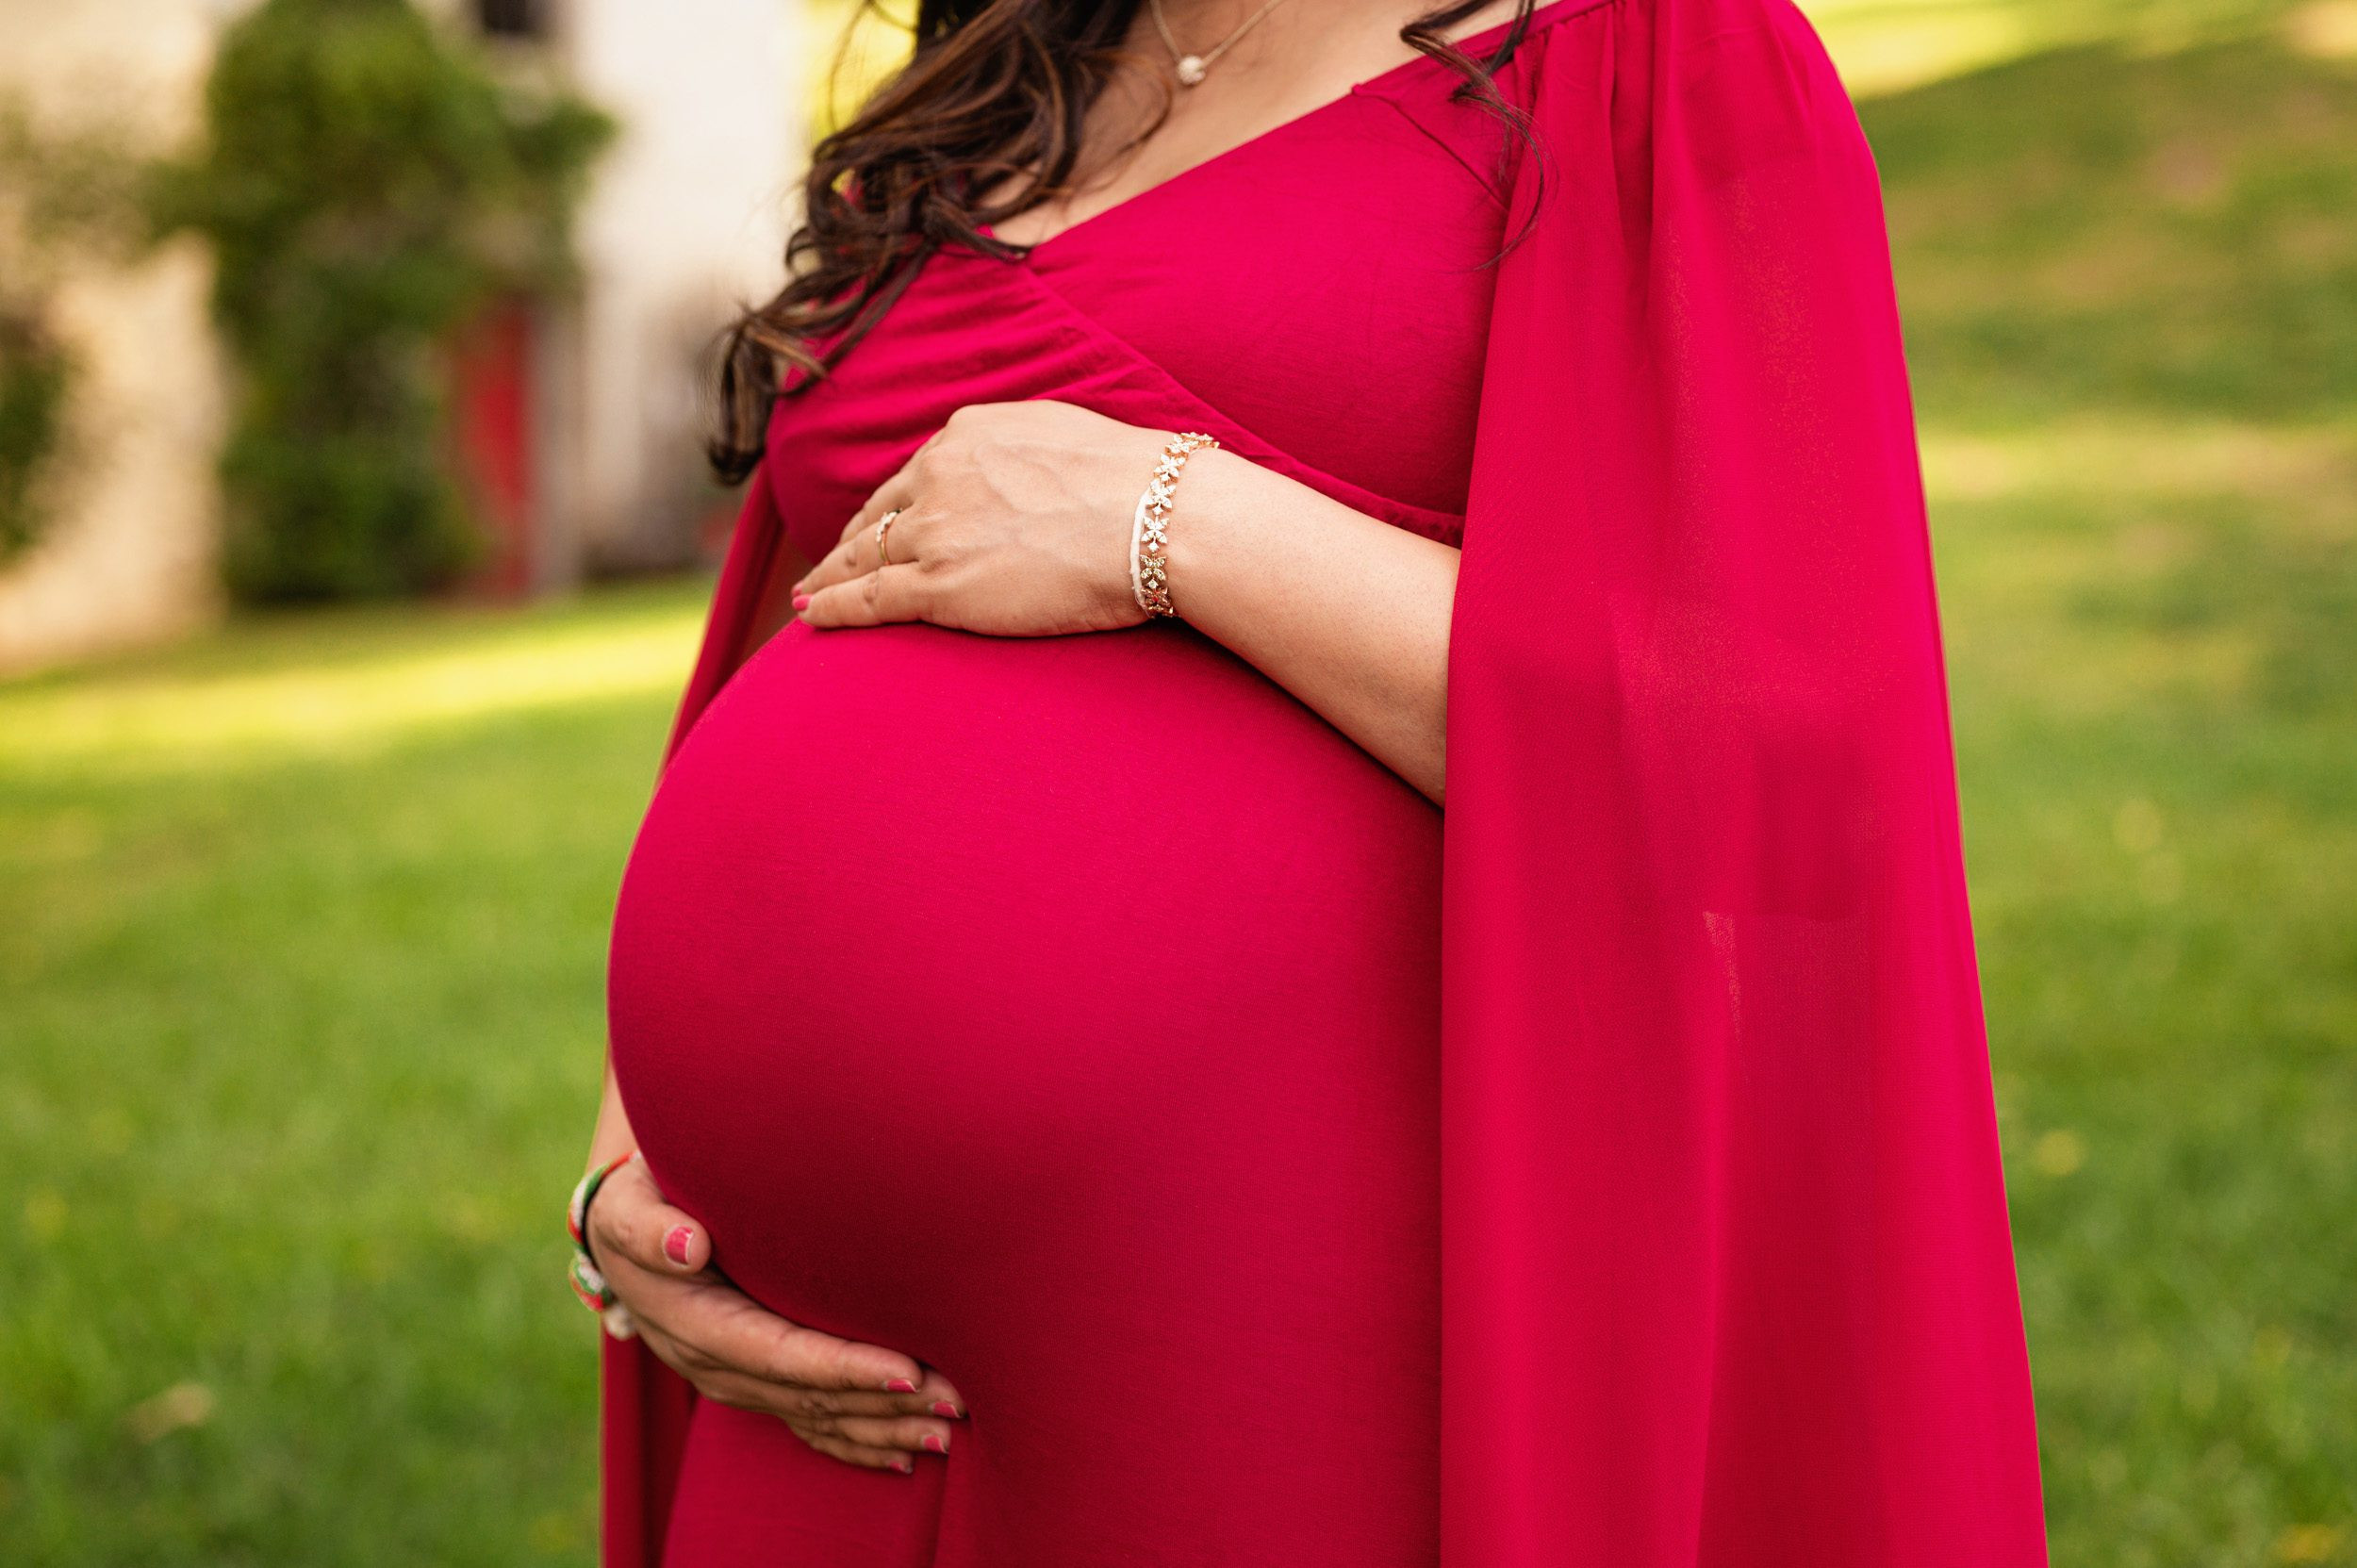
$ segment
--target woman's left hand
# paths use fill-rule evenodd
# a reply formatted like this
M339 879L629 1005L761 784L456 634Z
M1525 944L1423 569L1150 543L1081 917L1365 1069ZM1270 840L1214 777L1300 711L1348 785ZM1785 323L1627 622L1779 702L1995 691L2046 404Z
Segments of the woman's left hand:
M995 635L1044 635L1116 629L1147 619L1130 591L1128 556L1130 519L1171 433L1131 426L1067 403L1035 400L963 406L859 509L835 547L793 588L799 619L818 628L917 620ZM880 563L876 524L896 509Z

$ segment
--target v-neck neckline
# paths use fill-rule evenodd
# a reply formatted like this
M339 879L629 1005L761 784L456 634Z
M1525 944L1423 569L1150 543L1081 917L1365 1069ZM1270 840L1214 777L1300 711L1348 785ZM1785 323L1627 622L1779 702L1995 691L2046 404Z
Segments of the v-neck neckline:
M1171 188L1329 116L1361 97L1377 93L1395 79L1423 68L1443 68L1446 63L1426 55L1420 55L1350 86L1341 93L1183 168L1037 240L1021 245L1018 255L1005 258L1015 265L1025 263L1075 235ZM1534 8L1525 25L1525 41L1566 15L1595 9L1615 0L1549 0ZM1478 58L1503 40L1514 24L1511 19L1455 41L1459 51ZM992 226L984 224L976 231L985 239L998 239Z

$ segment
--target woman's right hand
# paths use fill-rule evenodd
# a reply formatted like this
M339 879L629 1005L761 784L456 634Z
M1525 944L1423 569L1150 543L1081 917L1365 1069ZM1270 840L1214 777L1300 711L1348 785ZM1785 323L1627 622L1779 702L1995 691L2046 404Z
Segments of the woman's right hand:
M705 1396L732 1406L776 1415L813 1448L850 1463L912 1473L915 1451L948 1452L952 1419L964 1415L964 1402L940 1375L900 1352L838 1338L794 1323L759 1305L711 1267L711 1241L701 1225L666 1201L642 1158L620 1167L600 1188L589 1213L588 1242L594 1262L654 1353Z

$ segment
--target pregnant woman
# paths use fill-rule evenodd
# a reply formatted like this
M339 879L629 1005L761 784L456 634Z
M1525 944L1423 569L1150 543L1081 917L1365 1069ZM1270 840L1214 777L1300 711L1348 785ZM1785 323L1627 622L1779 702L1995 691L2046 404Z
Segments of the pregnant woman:
M1784 0L923 0L913 62L817 153L783 290L738 329L718 461L752 480L664 772L621 886L610 967L611 1075L576 1217L583 1294L605 1315L606 1563L668 1568L2024 1568L2044 1559L2029 1389L1969 928L1921 492L1873 164L1811 29Z

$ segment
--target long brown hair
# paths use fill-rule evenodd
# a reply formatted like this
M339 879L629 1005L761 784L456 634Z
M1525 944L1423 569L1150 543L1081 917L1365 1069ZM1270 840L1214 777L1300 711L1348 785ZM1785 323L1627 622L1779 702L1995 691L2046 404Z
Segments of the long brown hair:
M777 399L806 387L874 323L931 251L953 240L1008 256L1024 249L979 232L1066 191L1079 161L1084 113L1117 69L1139 0L919 0L912 58L848 123L817 142L803 187L802 219L785 247L786 284L770 301L743 314L726 335L719 371L717 425L707 447L714 469L732 483L748 475L761 459L769 414ZM1487 0L1454 0L1418 17L1399 31L1402 41L1463 75L1452 96L1475 101L1527 137L1525 118L1499 94L1491 77L1519 47L1537 0L1518 0L1511 25L1489 58L1475 60L1443 37L1445 30L1480 9ZM981 194L1034 170L1004 202L980 206ZM1169 110L1169 96L1138 139L1151 134Z

